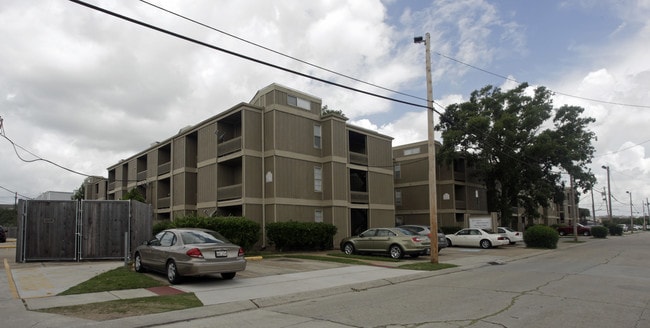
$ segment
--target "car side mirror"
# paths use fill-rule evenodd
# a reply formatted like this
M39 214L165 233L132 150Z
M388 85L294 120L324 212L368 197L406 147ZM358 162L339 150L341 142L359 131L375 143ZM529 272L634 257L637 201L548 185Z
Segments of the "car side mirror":
M153 239L145 243L149 246L159 246L161 245L159 240L157 239Z

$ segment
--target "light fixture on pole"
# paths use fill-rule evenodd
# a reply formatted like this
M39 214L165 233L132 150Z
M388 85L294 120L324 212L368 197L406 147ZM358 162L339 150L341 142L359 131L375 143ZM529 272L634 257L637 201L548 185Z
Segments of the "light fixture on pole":
M634 230L633 213L632 208L633 210L632 201L632 193L629 191L627 191L625 192L629 194L630 206L630 231L632 234Z
M610 177L610 170L609 166L607 166L603 165L602 168L607 170L607 186L608 190L607 195L608 193L608 217L610 224L612 221L612 216L611 197Z
M425 43L426 66L427 108L428 151L429 171L428 175L429 193L429 202L431 241L431 263L438 264L438 241L437 234L438 230L437 215L436 176L435 143L434 137L433 106L433 98L431 70L430 43L430 34L426 32L424 39L420 36L414 38L414 43Z

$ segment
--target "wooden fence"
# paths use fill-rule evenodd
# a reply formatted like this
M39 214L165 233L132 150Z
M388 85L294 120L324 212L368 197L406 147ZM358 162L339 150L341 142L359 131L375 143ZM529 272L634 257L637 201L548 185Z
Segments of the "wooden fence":
M72 261L110 259L128 259L133 250L143 241L151 238L152 228L152 211L150 205L131 200L117 201L102 200L66 201L32 200L20 200L18 210L18 223L16 247L16 262L43 261Z

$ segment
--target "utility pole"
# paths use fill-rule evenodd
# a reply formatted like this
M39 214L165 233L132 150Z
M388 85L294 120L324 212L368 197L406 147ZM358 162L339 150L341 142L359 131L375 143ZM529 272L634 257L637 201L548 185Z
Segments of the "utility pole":
M629 190L625 192L629 194L630 206L630 233L633 234L634 230L633 212L632 199L632 194Z
M612 214L611 195L610 175L610 170L609 166L607 166L603 165L602 168L607 170L607 183L608 193L607 191L608 199L608 216L609 222L612 222Z
M425 46L426 64L427 108L428 149L429 173L428 171L429 197L430 224L431 238L431 263L437 264L439 262L438 253L438 237L437 209L436 176L435 142L434 137L433 95L431 71L430 40L430 34L426 32L425 38L419 37L414 37L414 43L420 43L424 42Z
M591 192L592 210L592 214L593 222L596 223L596 219L595 208L594 199L593 188L591 188Z
M570 215L572 216L573 220L573 229L574 241L578 243L577 222L578 218L577 217L576 212L575 196L574 181L572 175L569 175L570 181L571 194L570 195Z

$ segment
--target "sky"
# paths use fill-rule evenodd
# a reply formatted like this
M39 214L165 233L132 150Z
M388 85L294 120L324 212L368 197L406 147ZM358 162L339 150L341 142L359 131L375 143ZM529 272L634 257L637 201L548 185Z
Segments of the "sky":
M425 45L414 43L412 38L430 33L434 101L442 106L467 101L472 91L491 85L507 90L521 82L554 90L555 108L566 104L585 107L583 115L597 120L590 128L597 136L591 169L598 180L592 206L591 193L581 195L580 207L594 209L597 216L607 215L602 193L607 187L607 171L601 166L609 166L613 216L642 215L650 192L650 147L650 59L650 0L499 1L483 0L413 1L386 0L236 1L109 1L87 0L91 4L213 46L316 77L407 102L426 105ZM169 138L185 126L195 124L237 104L250 101L258 90L274 82L317 96L331 109L342 110L352 124L392 136L394 146L427 139L426 109L370 96L296 75L149 29L69 1L3 0L0 5L0 114L4 138L0 138L0 204L13 204L15 196L34 198L46 191L72 191L81 185L86 175L108 176L106 168L149 147L154 142Z

